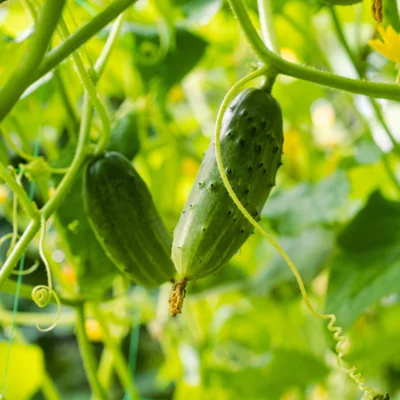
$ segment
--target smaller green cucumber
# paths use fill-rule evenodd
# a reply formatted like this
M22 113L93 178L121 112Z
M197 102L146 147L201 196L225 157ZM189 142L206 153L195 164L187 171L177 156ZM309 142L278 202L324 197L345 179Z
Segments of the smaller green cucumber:
M86 169L84 183L84 197L86 211L97 238L108 256L119 270L133 281L147 288L155 287L167 281L172 281L175 273L174 267L170 257L171 247L171 238L157 210L147 186L128 160L118 152L107 152L102 156L90 162Z
M138 130L139 116L136 110L130 110L117 118L112 126L110 142L108 146L108 151L113 151L121 153L130 160L132 160L140 150L139 129Z

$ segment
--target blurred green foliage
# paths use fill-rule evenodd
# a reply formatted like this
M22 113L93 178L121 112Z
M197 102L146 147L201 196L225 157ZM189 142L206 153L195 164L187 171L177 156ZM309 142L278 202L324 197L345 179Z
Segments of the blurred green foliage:
M110 331L128 359L131 330L140 329L137 364L132 368L142 399L353 400L361 398L356 385L337 369L332 340L323 323L312 316L302 302L297 285L283 260L265 240L255 233L219 274L189 284L183 315L171 321L166 313L170 285L147 293L121 279L91 232L82 205L80 177L50 222L45 247L55 273L56 290L65 296L76 294L101 303ZM381 160L390 150L388 138L366 99L281 75L272 90L283 110L285 137L283 165L279 172L276 186L263 211L261 225L273 234L296 263L317 310L336 313L351 341L349 358L375 387L400 400L399 296L400 292L400 197ZM229 87L258 63L227 4L219 0L176 0L170 15L163 15L153 2L141 1L127 11L122 30L106 70L96 88L113 121L119 108L134 106L138 119L134 150L127 145L133 163L149 187L156 204L172 234L212 134L218 107ZM7 378L6 392L7 400L47 399L45 369L64 399L90 399L90 394L75 339L74 319L63 305L60 323L51 333L39 332L23 312L44 318L56 308L40 310L28 299L20 302L18 325L28 344L15 337ZM58 66L59 79L53 74L29 89L2 125L19 148L31 155L38 135L41 153L53 167L68 167L77 145L77 127L81 114L83 89L69 59ZM273 0L274 21L283 58L354 77L354 68L336 39L326 5L316 0ZM395 82L396 66L371 50L366 42L377 35L368 0L354 6L336 8L345 33L357 58L365 64L369 79ZM0 86L4 85L29 46L31 22L21 2L10 1L0 5ZM0 389L2 383L14 296L0 292L0 299L6 310L0 313ZM71 1L69 5L79 27L92 18L89 9L98 12L111 2L103 0L88 0L85 7ZM12 195L4 183L0 187L0 232L9 232L12 219ZM102 333L89 311L87 331L101 366L105 357ZM111 29L106 28L85 45L85 63L93 62L99 54ZM383 114L394 135L398 135L399 104L382 101ZM63 176L54 175L37 183L35 200L45 201ZM0 161L16 166L24 162L0 135ZM107 376L110 399L122 399L125 393L112 369ZM43 264L35 273L22 278L25 285L37 285L45 280ZM386 161L398 177L399 154L389 153ZM100 122L95 113L90 137L93 142L101 135ZM398 30L400 25L395 14L386 12L384 20ZM39 258L36 240L27 251L29 262ZM249 12L257 27L257 1L248 1ZM157 63L149 62L162 44L168 43ZM28 220L19 209L18 228L21 234ZM169 39L163 42L159 36L166 25Z

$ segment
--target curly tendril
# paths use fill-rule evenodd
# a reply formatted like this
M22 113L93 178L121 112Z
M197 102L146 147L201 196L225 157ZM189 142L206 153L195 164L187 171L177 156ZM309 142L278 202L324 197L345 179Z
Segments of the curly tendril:
M13 270L11 273L15 275L21 275L23 276L28 275L36 271L38 268L40 264L40 262L39 261L35 261L35 263L29 268L25 270L20 271L18 270Z
M36 324L37 329L43 332L49 331L55 328L58 322L61 312L61 303L57 294L53 289L52 284L52 278L51 273L50 266L46 257L44 253L44 240L46 232L46 221L43 215L41 221L41 226L39 244L39 252L42 259L45 265L46 272L48 283L48 285L39 285L33 288L31 296L33 300L38 307L43 308L47 306L50 302L53 296L57 306L57 311L54 323L50 326L46 328L43 328Z
M14 233L12 232L10 232L4 235L0 238L0 247L2 246L4 242L12 237Z
M149 66L157 64L163 60L173 45L174 40L173 33L170 32L170 23L163 13L159 3L155 1L155 6L159 15L159 19L157 25L157 29L159 37L159 45L154 44L153 42L147 41L143 41L140 45L136 54L137 59L138 63L144 65Z
M14 248L19 235L18 234L18 224L17 220L18 216L18 196L14 193L13 197L12 218L12 230L11 241L8 249L6 255L9 256ZM22 171L17 172L14 168L10 168L11 171L15 178L18 185L22 187L21 183L21 179L23 174Z
M303 299L310 312L316 317L320 319L329 319L330 321L326 328L331 332L334 339L337 343L335 347L339 369L345 373L357 384L359 389L364 392L363 400L373 400L381 397L370 386L366 385L365 380L361 373L357 373L357 370L355 366L350 367L342 358L348 353L347 339L342 335L343 329L336 325L336 314L321 314L315 310L309 299L304 283L301 276L294 263L275 239L266 232L248 212L242 204L235 193L226 175L222 160L220 144L220 134L223 116L229 105L233 99L240 91L245 84L261 76L265 76L267 80L273 80L274 76L267 66L264 66L246 76L237 82L228 92L223 100L218 113L214 134L215 144L216 159L219 172L224 185L234 203L253 227L275 248L285 261L292 272L297 282Z
M36 305L41 308L45 308L50 302L52 297L52 292L48 286L43 285L39 285L35 287L34 287L32 291L32 298Z

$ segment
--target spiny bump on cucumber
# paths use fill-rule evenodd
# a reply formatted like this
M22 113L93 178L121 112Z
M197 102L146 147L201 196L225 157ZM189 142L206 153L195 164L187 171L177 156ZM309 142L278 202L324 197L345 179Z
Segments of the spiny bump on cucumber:
M215 273L234 255L253 232L253 228L233 202L224 186L217 167L214 142L211 141L184 209L191 212L182 214L175 229L172 250L172 258L181 279L175 286L170 301L170 314L175 315L181 311L186 286L188 282ZM224 114L221 132L221 154L225 172L237 196L249 213L257 220L273 186L278 168L281 164L281 158L283 143L282 118L280 107L271 94L261 89L246 89L235 98ZM196 207L190 208L190 204L196 204Z

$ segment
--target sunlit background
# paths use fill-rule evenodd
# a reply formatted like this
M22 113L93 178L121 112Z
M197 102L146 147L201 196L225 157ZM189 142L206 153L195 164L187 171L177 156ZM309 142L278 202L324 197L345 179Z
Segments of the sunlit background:
M113 270L90 230L82 205L79 181L48 225L45 248L58 292L81 295L100 304L112 336L123 351L142 399L261 400L353 400L362 398L355 384L337 368L333 341L325 325L306 309L290 270L268 242L255 233L219 274L189 284L183 314L172 320L168 315L169 284L150 292L127 282ZM285 135L283 163L277 178L277 185L263 211L261 224L278 239L300 270L314 306L320 311L334 312L350 339L348 361L358 367L372 387L390 394L390 399L400 399L400 268L399 259L400 221L399 162L400 104L376 99L377 113L372 100L281 75L272 90L282 109ZM227 3L220 0L175 0L166 14L159 11L156 1L140 1L125 13L122 31L97 88L113 122L130 109L140 117L139 128L131 134L141 143L132 163L145 180L171 235L190 191L211 136L220 103L229 88L258 64ZM7 400L56 399L49 391L49 381L56 386L61 399L75 400L92 398L76 342L74 309L62 305L60 321L50 333L37 330L36 323L45 327L53 323L56 306L39 309L22 289L17 313L13 312L15 295L0 291L0 389L5 387ZM368 0L353 7L336 7L336 15L357 62L356 67L339 40L329 10L314 0L273 0L274 22L283 59L355 78L360 67L364 79L395 83L397 65L369 47L368 40L379 37ZM9 143L31 155L37 139L40 153L55 167L68 167L74 153L83 89L70 58L28 90L0 127L9 136L0 135L0 161L16 168L24 161ZM0 5L0 87L19 66L29 45L32 21L25 6L31 1L10 1ZM110 350L103 345L105 335L89 308L85 327L98 359L98 375L114 400L124 398L124 390L116 374ZM73 32L112 2L107 0L69 1L65 19ZM61 176L31 170L31 180L36 183L35 200L41 205L52 196ZM0 185L0 235L12 232L13 194L4 183ZM87 66L96 60L110 31L109 26L86 44L82 56ZM167 30L175 40L172 48L156 67L146 64L146 57L156 57L159 50L159 35ZM44 264L21 280L24 285L36 286L45 283ZM39 260L37 237L29 247L25 259L26 269ZM253 22L258 26L256 0L246 1ZM101 125L96 114L90 136L95 141L101 133ZM18 230L21 234L28 221L22 210L18 210ZM11 326L15 325L10 358L8 356ZM9 240L1 246L1 258L5 261ZM52 46L61 42L56 36Z

